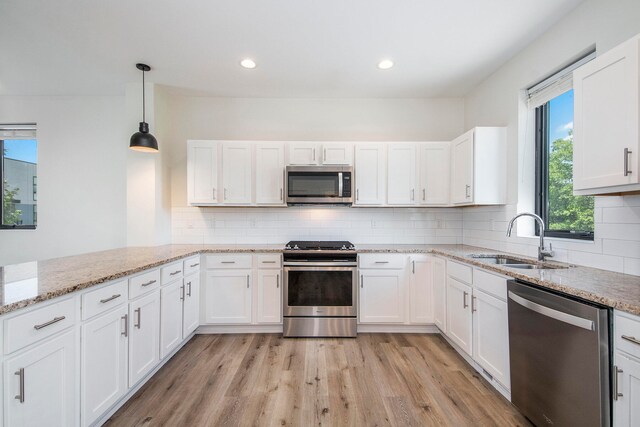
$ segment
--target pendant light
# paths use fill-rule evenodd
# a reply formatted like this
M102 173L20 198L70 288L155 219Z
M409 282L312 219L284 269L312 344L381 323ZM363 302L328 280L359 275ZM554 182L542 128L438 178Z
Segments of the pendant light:
M139 131L133 134L130 139L130 144L129 148L133 150L145 152L158 152L158 144L156 139L153 135L149 133L149 126L145 119L145 87L144 74L151 69L148 65L140 63L136 64L136 68L142 71L142 83L143 92L142 90L143 108L143 121L139 123Z

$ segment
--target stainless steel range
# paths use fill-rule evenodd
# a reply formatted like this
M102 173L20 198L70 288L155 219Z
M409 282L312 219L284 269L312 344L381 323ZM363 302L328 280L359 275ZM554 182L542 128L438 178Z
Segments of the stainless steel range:
M286 245L283 257L284 264L284 292L283 333L285 337L355 337L357 333L357 255L354 245L347 241L291 241Z

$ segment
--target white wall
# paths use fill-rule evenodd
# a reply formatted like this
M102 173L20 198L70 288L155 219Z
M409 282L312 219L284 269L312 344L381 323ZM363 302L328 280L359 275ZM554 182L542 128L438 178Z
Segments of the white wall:
M595 44L598 52L603 52L640 32L640 2L636 0L587 0L538 39L522 51L465 97L465 129L475 126L508 125L508 156L509 162L508 199L509 205L501 208L466 208L463 214L463 243L533 255L538 243L537 238L525 237L505 238L506 221L518 211L530 210L531 205L533 161L532 139L533 122L521 102L522 91L568 63ZM579 264L639 275L640 270L640 203L638 196L596 198L595 242L591 243L557 240L553 240L559 259ZM532 228L524 221L520 227L525 227Z
M0 265L62 256L125 246L126 242L126 155L129 132L125 125L124 97L0 97L0 123L37 122L38 156L38 226L36 230L0 230Z

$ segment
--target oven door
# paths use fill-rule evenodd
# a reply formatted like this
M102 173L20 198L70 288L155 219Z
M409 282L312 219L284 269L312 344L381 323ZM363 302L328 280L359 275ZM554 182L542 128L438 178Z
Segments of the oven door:
M308 265L310 266L284 266L284 316L307 316L322 317L357 316L357 311L356 303L357 299L357 266Z

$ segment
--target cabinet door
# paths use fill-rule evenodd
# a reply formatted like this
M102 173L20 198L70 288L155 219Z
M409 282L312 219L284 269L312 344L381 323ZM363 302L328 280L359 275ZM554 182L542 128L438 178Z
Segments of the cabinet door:
M138 382L158 364L159 360L160 292L157 290L149 294L129 303L129 387L133 387Z
M200 300L199 296L200 292L200 272L197 272L184 278L185 294L185 298L183 304L183 331L182 336L185 338L195 331L199 325L199 314Z
M446 332L446 263L444 259L438 258L437 257L432 259L433 273L433 318L436 325L442 332Z
M319 157L320 153L318 152L319 148L317 143L299 142L294 142L289 144L289 165L314 165L318 164Z
M451 202L455 204L464 204L473 202L473 197L474 139L474 131L471 130L453 141L451 147Z
M256 203L259 205L284 205L284 148L283 144L257 144L256 149L256 175L255 179L256 187Z
M91 424L103 414L128 391L127 380L128 334L127 326L128 318L128 306L124 305L119 308L82 325L81 387L82 417L82 425L87 426Z
M182 340L182 333L183 329L182 320L183 302L186 291L182 280L178 280L162 288L161 287L160 304L160 358L163 359L168 355L179 345Z
M591 189L638 183L639 119L639 37L634 38L608 51L574 71L574 116L573 153L574 157L573 174L574 190ZM632 172L625 175L625 161ZM625 149L632 152L625 156Z
M360 323L403 323L405 320L404 308L405 304L405 275L403 270L360 270L360 291L359 296L360 302L359 309L360 315L359 319Z
M617 377L618 392L619 394L617 398L613 403L614 425L619 427L640 426L640 362L637 361L620 352L615 352L615 363L618 370ZM616 375L615 368L612 375Z
M10 426L70 426L79 424L78 396L77 347L77 337L75 327L57 337L31 348L5 360L4 365L4 397L5 425Z
M251 270L221 270L217 271L208 271L204 289L205 295L203 299L204 323L215 324L242 324L251 323L251 294L252 274Z
M471 287L460 282L448 276L447 281L447 336L465 351L468 355L472 355L472 315L470 307L471 295Z
M385 169L385 147L381 144L357 144L355 151L355 187L356 191L355 198L355 205L361 206L372 205L381 205L385 204Z
M450 168L450 144L447 142L437 143L425 143L419 145L419 192L418 197L420 205L447 205L449 202L450 190L449 186Z
M432 258L428 256L422 255L420 256L412 256L411 260L410 297L410 323L423 324L433 323L433 293Z
M219 203L218 178L218 144L213 141L188 141L187 158L187 174L188 202L190 205L215 204Z
M252 152L250 144L237 142L238 143L224 143L222 146L222 165L223 187L223 202L226 204L250 204L252 200Z
M411 205L416 203L416 144L390 144L388 148L387 189L387 201L389 205Z
M473 358L479 364L499 382L510 390L510 379L508 333L508 315L506 302L478 290L474 288L472 299L473 325Z
M257 323L281 323L282 319L281 306L282 293L281 286L281 271L278 269L258 269L257 286L258 286L257 293Z
M332 144L326 143L322 145L322 164L329 165L351 165L353 162L353 144L347 143L338 143Z

